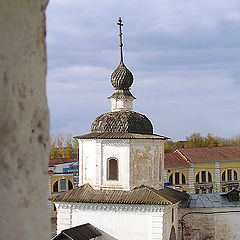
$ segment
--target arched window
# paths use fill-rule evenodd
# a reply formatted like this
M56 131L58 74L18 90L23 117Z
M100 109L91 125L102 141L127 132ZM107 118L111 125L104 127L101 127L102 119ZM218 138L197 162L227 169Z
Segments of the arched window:
M186 184L186 178L184 174L182 172L182 184Z
M169 183L172 183L173 185L173 175L172 173L169 177Z
M236 170L227 169L229 170L225 170L222 174L222 181L232 181L232 180L237 181L238 179L238 174ZM227 180L226 179L227 177Z
M55 204L53 202L53 204L54 209L52 210L57 211Z
M68 182L68 190L69 190L73 189L73 185L71 181L69 179Z
M212 174L208 171L201 171L197 173L196 178L196 183L203 183L212 182Z
M58 192L58 181L56 181L53 186L53 192Z
M108 158L107 165L107 180L118 180L118 160L117 160L113 158L109 159Z
M200 173L197 173L196 178L196 183L199 183L200 177L199 178Z

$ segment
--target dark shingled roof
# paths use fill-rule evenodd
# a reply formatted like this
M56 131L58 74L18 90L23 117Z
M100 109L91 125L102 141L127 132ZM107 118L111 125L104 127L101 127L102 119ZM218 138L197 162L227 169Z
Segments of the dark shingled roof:
M75 227L63 230L62 232L53 238L51 239L54 240L88 240L102 235L94 226L89 223L81 225Z
M113 94L109 97L107 98L109 99L113 98L118 99L125 100L130 98L135 99L136 99L131 93L129 90L115 90Z
M120 64L118 66L111 75L111 80L112 86L116 89L121 89L119 90L128 89L132 85L133 81L133 76L132 74L127 68L123 62L120 62Z
M96 118L92 124L91 128L91 132L94 133L104 133L108 132L113 133L130 133L149 134L153 134L153 127L150 121L146 116L136 112L132 111L128 111L124 110L125 111L121 111L111 112L103 114Z
M74 137L74 138L83 139L150 139L161 140L165 140L169 138L164 136L153 134L144 134L126 133L110 133L106 132L108 133L91 133L79 136Z
M101 203L124 204L139 204L162 205L167 205L176 203L188 197L187 193L183 193L173 189L167 188L162 189L158 190L145 186L141 186L132 190L128 191L120 190L94 190L89 184L85 184L77 188L59 194L49 199L55 202L66 202L89 203Z

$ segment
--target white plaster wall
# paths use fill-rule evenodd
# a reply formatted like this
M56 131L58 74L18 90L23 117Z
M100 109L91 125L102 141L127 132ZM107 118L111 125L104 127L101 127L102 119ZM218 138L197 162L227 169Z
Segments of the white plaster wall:
M100 239L105 240L112 240L116 239L121 240L151 240L149 239L159 240L163 240L163 222L162 218L164 209L162 206L140 205L112 204L89 204L85 203L79 204L76 203L72 204L60 204L56 203L58 211L58 233L70 224L72 227L87 223L90 223L96 227L99 228L103 235ZM72 211L72 218L68 217Z
M62 230L70 228L72 225L72 216L71 212L72 214L72 209L70 208L63 208L58 206L60 205L56 204L55 203L57 210L57 234L59 234Z
M89 183L90 185L95 186L96 184L96 167L98 163L97 164L96 153L96 140L79 140L80 143L79 148L79 185L86 184L84 183Z
M132 111L133 107L133 104L132 103L134 99L131 98L127 99L124 100L120 99L111 98L110 101L111 99L111 109L113 112L116 111L125 110Z
M0 0L0 100L0 144L1 148L0 155L0 190L1 194L0 201L0 210L1 214L0 223L0 239L6 239L11 240L22 239L26 240L35 239L39 239L46 240L50 238L50 220L48 208L48 176L47 172L48 168L49 147L49 119L45 86L46 68L45 27L45 9L49 0Z
M113 140L109 139L107 140L103 140L102 145L102 161L101 166L102 164L101 183L101 187L108 187L118 189L116 188L122 189L129 190L129 149L130 147L129 140L123 140L121 139L117 140ZM118 181L111 181L107 180L107 160L112 157L118 159L118 169L119 177Z

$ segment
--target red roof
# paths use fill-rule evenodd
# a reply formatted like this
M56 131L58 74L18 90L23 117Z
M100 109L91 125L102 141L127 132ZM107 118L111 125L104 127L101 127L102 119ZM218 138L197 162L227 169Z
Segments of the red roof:
M50 159L49 162L49 167L52 167L59 164L70 163L74 162L78 162L78 158L70 158L66 159Z
M164 156L164 168L168 168L181 167L189 167L190 165L190 164L186 159L182 157L177 153L165 153Z
M208 162L221 161L236 160L240 160L240 146L227 146L223 147L215 147L195 148L181 148L176 150L175 153L179 152L183 154L190 162Z

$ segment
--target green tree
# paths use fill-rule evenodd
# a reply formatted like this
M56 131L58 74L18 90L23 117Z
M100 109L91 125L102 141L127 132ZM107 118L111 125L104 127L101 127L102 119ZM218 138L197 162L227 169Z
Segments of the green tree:
M194 133L191 136L187 137L186 136L186 141L184 145L185 148L198 147L204 147L204 139L201 135L200 133Z

